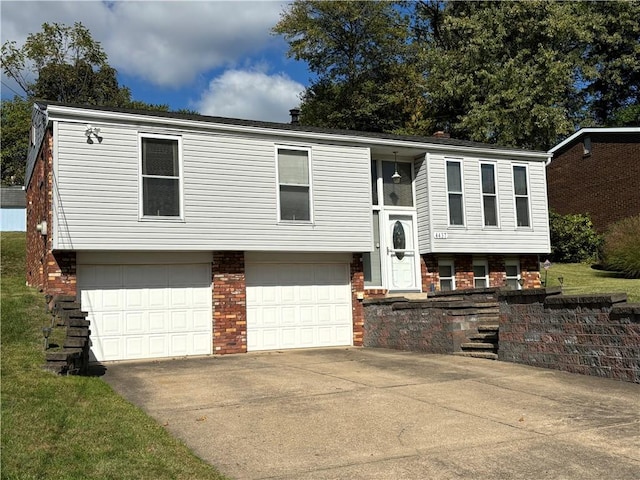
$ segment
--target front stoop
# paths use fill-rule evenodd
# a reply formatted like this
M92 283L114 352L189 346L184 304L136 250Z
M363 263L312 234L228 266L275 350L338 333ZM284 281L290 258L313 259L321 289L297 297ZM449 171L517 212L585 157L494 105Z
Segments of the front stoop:
M496 360L498 359L499 334L499 307L497 303L491 302L485 302L482 304L476 303L476 308L480 308L484 310L477 315L477 332L471 332L467 334L467 342L460 344L461 351L454 353L455 355Z
M46 363L44 369L60 375L73 375L84 374L88 371L89 355L89 342L90 332L89 328L90 322L86 319L87 313L80 310L80 304L76 302L76 298L69 296L62 296L50 298L49 307L53 317L52 324L58 328L64 328L66 334L63 342L62 349L45 353Z

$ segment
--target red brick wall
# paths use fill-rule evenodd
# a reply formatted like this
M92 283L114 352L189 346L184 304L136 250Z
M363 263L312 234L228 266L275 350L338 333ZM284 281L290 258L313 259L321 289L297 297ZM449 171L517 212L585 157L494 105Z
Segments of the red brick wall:
M596 229L602 233L612 223L626 217L640 214L640 190L639 186L640 172L640 134L590 134L591 142L591 155L583 156L583 141L585 135L555 155L547 170L549 208L560 214L581 213L589 213Z
M246 334L247 330L246 317L246 286L244 252L214 252L213 257L213 351L217 354L246 353L247 349Z
M506 285L506 279L505 262L503 256L497 256L493 255L488 257L489 279L489 287L502 287Z
M33 174L26 191L27 210L26 257L26 272L27 284L38 288L47 294L54 295L76 295L76 257L75 252L52 252L53 238L52 203L53 180L52 175L52 158L53 139L51 131L47 129L36 163ZM35 226L45 220L47 224L47 235L42 235Z
M539 270L539 266L538 257L535 255L524 255L520 257L521 278L524 279L524 283L523 288L528 289L541 287L541 280Z
M354 254L350 266L350 270L352 297L352 311L353 333L353 346L363 346L364 322L364 310L362 300L358 299L358 294L364 295L364 271L363 267L362 254Z
M460 290L465 289L474 288L473 263L473 257L470 255L456 255L454 260L455 264L455 277L456 289Z
M434 255L429 254L421 256L421 266L422 288L423 293L431 291L432 287L434 291L438 289L439 281L438 261Z

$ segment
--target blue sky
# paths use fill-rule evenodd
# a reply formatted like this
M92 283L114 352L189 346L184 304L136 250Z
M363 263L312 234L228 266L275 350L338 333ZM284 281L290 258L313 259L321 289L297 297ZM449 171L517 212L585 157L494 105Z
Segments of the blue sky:
M14 40L21 46L29 33L39 32L43 22L71 25L79 21L90 30L94 39L101 43L111 65L118 70L120 83L131 88L133 99L151 103L168 104L171 109L187 108L209 115L271 121L289 121L288 110L299 104L299 95L309 83L310 74L305 63L286 58L288 46L283 39L270 33L288 2L274 1L121 1L111 2L89 1L4 1L0 3L1 41ZM11 98L16 85L2 74L2 98Z

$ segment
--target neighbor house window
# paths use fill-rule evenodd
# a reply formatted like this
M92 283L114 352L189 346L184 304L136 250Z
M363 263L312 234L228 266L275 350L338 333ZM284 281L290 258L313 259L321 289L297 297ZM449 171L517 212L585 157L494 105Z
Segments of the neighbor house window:
M448 291L455 290L455 272L454 263L450 261L440 261L438 266L440 291Z
M489 287L489 279L487 263L484 261L477 261L473 263L474 284L474 288L485 288Z
M452 161L450 160L446 162L447 188L448 196L449 218L449 225L464 225L463 197L462 184L462 165L460 161Z
M529 209L529 193L527 175L527 166L513 166L513 175L514 187L517 227L526 227L530 226Z
M497 205L497 194L495 174L495 165L490 163L481 163L481 175L482 197L483 204L484 226L498 226Z
M310 156L308 150L296 150L292 149L278 148L277 152L279 200L279 219L286 221L311 221L310 180Z
M141 137L141 150L142 216L147 217L181 217L181 194L180 165L181 139L177 137L172 137L145 135Z

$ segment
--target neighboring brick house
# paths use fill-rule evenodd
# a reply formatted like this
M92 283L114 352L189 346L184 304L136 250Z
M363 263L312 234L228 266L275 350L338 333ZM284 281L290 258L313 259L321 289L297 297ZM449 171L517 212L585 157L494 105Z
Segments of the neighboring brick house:
M589 214L597 231L603 232L613 223L624 218L640 214L640 127L624 127L622 128L585 128L578 131L551 149L552 160L547 167L547 175L549 206L555 212L561 214Z
M160 112L136 111L48 103L34 105L32 145L27 162L27 282L49 294L77 295L91 322L92 354L100 361L322 346L362 345L365 319L361 299L393 293L496 286L516 288L540 286L537 255L550 252L545 171L548 154L438 137L418 137L323 129L304 126Z

